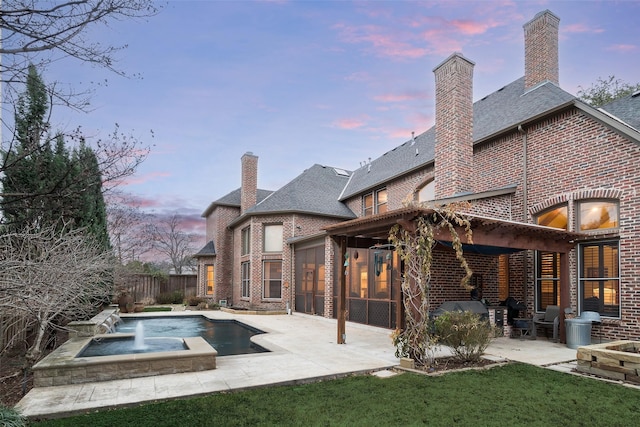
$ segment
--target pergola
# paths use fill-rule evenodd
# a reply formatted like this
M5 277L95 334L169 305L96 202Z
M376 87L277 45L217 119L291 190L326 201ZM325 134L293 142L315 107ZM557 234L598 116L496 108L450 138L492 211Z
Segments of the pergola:
M560 340L565 343L564 310L570 305L568 254L574 247L581 235L554 228L469 214L464 214L470 221L472 232L472 246L466 241L465 232L461 227L456 227L467 252L489 253L495 255L526 250L536 250L560 253ZM354 219L326 227L325 230L340 247L340 260L344 260L347 247L364 248L387 244L390 229L397 224L410 231L414 231L414 222L417 218L434 213L434 209L421 207L406 207L384 213ZM346 278L344 269L340 268L339 281L337 342L341 344L346 342ZM441 231L434 237L441 242L451 242L451 235L446 231Z

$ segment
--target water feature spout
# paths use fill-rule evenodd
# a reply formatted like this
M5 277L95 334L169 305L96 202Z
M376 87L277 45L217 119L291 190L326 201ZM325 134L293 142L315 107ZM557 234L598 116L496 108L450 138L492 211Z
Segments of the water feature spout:
M136 350L143 350L146 348L144 336L144 327L142 323L143 322L138 322L136 326L135 332L134 345L133 349Z

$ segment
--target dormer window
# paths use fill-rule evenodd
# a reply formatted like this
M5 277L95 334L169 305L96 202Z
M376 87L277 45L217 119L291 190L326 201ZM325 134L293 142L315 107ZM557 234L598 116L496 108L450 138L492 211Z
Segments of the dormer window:
M378 213L383 213L387 211L387 192L386 187L367 194L363 196L363 210L364 216L372 215Z

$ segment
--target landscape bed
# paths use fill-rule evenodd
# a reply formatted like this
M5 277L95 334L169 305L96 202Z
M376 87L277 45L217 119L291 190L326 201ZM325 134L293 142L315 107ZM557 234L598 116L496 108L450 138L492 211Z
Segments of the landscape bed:
M579 347L577 350L577 371L617 380L627 381L640 384L640 342L636 341L622 340Z

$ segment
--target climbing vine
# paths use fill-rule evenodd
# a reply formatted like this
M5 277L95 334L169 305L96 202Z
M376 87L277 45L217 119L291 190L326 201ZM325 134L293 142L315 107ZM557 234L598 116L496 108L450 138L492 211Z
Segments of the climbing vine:
M440 229L446 230L451 235L452 248L465 273L460 285L470 290L469 282L472 272L464 257L462 241L457 229L461 228L468 243L472 244L472 231L469 219L459 212L468 205L453 204L434 209L432 213L422 215L409 224L396 225L390 230L389 240L395 247L398 255L404 264L402 280L403 301L405 316L405 330L396 330L392 336L399 357L410 357L419 365L428 366L432 364L437 343L437 339L430 326L429 318L431 298L431 274L433 258L433 250L437 242L435 236Z

